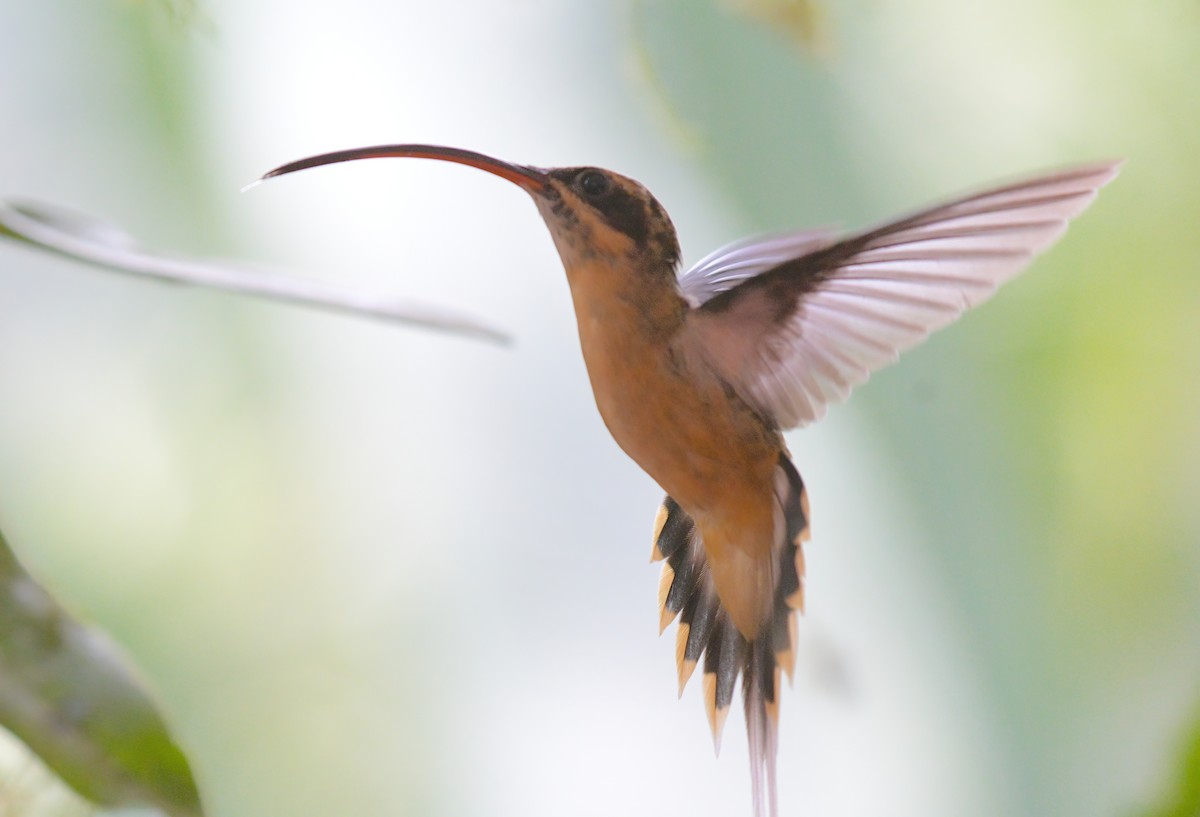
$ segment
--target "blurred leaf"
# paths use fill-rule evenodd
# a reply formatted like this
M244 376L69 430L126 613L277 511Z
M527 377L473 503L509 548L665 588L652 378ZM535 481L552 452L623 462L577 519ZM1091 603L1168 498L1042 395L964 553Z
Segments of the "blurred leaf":
M325 309L504 342L507 335L480 321L448 309L409 301L401 302L346 291L319 282L212 262L170 257L147 252L139 248L133 238L114 226L52 205L0 200L0 235L69 258L103 268L142 277L200 286Z
M1141 817L1197 817L1200 813L1200 716L1191 725L1183 742L1172 792L1163 799L1163 803L1157 807L1142 813Z
M98 804L111 807L154 806L175 817L197 817L203 812L187 760L173 742L148 695L104 634L73 619L25 572L0 535L0 724L19 738L80 795Z
M765 24L795 41L810 51L820 54L829 53L830 45L824 14L820 5L812 0L725 0L726 4L736 12Z

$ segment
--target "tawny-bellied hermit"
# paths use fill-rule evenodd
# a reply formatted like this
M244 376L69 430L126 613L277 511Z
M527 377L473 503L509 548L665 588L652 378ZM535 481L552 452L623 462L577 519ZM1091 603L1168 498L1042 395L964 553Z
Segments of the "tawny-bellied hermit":
M660 589L661 628L679 617L676 652L681 689L701 660L709 721L717 741L740 675L751 754L754 814L777 814L775 770L780 674L793 671L796 611L804 606L802 544L809 536L809 511L802 482L780 432L815 421L878 368L985 299L1051 244L1117 173L1117 161L1082 165L969 195L845 237L821 230L754 238L723 247L679 275L680 250L675 230L664 208L639 182L591 166L542 169L503 162L472 151L428 145L385 145L320 155L282 166L263 178L336 162L375 157L414 157L463 163L507 179L531 194L560 252L574 303L583 355L601 416L617 443L668 493L655 523L653 559L665 561Z

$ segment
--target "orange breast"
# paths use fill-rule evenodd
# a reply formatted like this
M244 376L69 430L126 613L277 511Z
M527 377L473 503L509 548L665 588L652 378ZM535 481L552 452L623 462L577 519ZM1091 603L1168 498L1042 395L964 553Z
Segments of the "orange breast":
M771 562L778 536L773 488L775 468L782 448L782 438L729 389L702 357L689 347L685 320L672 328L673 304L647 304L645 298L610 291L614 284L595 273L588 282L572 278L582 349L599 411L618 445L697 521L717 592L740 632L751 638L770 615L775 570ZM645 318L658 312L654 322Z

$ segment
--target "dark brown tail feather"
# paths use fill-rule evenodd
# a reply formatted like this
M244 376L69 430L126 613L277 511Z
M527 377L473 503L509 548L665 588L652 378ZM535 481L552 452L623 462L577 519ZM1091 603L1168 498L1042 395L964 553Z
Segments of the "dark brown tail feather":
M773 615L768 625L751 644L737 631L719 602L708 573L702 542L691 518L670 496L666 497L657 517L652 561L665 560L659 592L661 630L679 616L676 649L680 694L698 663L703 659L706 709L718 752L723 724L728 713L737 679L741 676L750 752L755 817L776 814L776 773L778 698L782 671L791 678L794 666L796 612L803 609L803 542L809 537L808 506L803 484L787 453L781 453L776 476L776 498L785 526L776 554L778 566Z

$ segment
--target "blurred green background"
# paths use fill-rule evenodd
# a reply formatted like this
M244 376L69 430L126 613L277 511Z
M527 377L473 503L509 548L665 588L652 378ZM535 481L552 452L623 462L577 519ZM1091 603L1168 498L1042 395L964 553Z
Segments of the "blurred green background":
M733 722L714 762L696 684L676 703L671 640L655 636L657 571L645 565L658 490L610 441L592 405L558 258L527 196L479 172L432 163L359 163L287 178L239 195L240 187L274 165L315 152L390 141L446 142L537 165L598 164L643 180L673 214L687 262L744 233L834 223L858 227L987 181L1078 160L1125 155L1126 170L1048 256L991 302L880 373L819 425L788 437L812 499L814 526L799 678L782 709L781 814L830 816L1197 815L1200 729L1200 184L1200 7L1190 0L984 3L736 0L383 2L1 0L0 18L0 193L35 196L108 218L163 250L258 260L339 282L447 303L493 319L519 338L510 349L107 275L0 244L0 528L27 565L65 604L108 630L138 664L190 759L210 814L632 815L749 813L744 740ZM81 813L15 745L0 746L0 814Z

